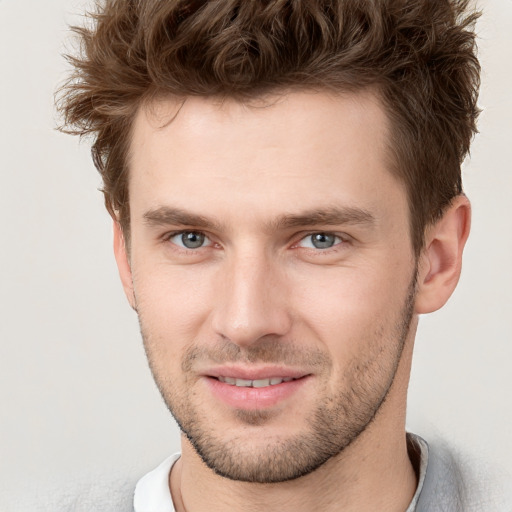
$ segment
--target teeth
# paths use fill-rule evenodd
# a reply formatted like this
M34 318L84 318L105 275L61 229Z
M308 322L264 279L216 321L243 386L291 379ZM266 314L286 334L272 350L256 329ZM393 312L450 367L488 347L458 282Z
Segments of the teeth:
M259 388L266 387L270 385L270 379L259 379L261 380L256 380L252 381L252 387Z
M281 378L277 377L271 378L254 380L240 379L236 378L219 376L218 380L224 383L237 386L238 387L248 387L261 388L270 386L280 384L284 382L289 382L295 379L291 378Z

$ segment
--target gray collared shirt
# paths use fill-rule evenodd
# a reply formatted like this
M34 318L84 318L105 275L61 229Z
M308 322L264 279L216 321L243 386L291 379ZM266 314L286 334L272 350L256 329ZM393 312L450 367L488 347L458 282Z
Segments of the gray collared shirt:
M470 509L465 505L464 500L466 495L464 481L460 468L449 451L434 444L429 445L421 437L408 433L409 451L412 461L416 455L418 478L418 487L413 499L406 512L466 512Z

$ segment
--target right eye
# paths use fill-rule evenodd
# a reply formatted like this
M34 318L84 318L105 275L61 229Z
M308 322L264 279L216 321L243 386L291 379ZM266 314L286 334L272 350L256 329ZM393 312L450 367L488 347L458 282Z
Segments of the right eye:
M199 248L212 245L212 243L209 239L204 233L196 231L182 231L177 233L171 234L168 239L172 243L181 248L190 250L199 249Z

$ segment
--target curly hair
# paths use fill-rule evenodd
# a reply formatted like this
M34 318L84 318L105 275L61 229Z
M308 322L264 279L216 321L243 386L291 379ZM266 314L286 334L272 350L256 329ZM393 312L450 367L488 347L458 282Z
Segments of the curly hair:
M377 92L391 124L389 146L392 164L390 170L404 183L408 194L412 243L417 253L421 250L426 226L438 219L454 197L462 193L461 164L469 149L476 127L480 67L477 59L474 26L479 14L469 6L470 0L284 0L103 0L89 16L90 24L72 29L79 35L81 50L78 55L68 56L74 70L58 93L57 106L63 116L62 130L69 133L93 136L93 161L101 174L107 209L129 235L128 151L133 120L140 107L160 95L182 98L192 95L231 97L243 102L272 92L294 88L308 88L347 92L370 88Z

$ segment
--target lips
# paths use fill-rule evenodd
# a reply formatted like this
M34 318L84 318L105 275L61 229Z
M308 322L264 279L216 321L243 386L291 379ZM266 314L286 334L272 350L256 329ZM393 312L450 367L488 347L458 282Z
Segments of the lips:
M287 400L293 399L307 383L312 378L311 374L286 368L262 368L258 369L240 368L217 368L208 372L203 379L213 397L231 408L249 410L259 410L272 408Z

